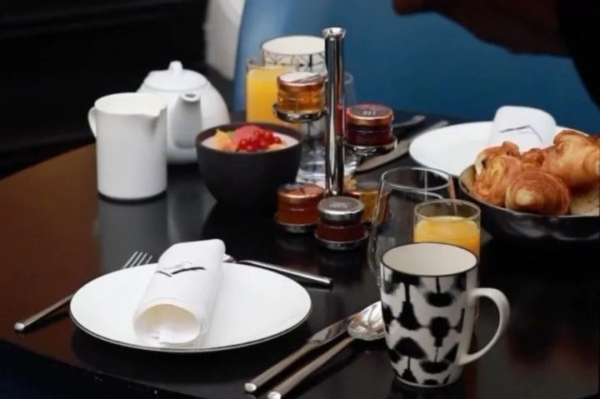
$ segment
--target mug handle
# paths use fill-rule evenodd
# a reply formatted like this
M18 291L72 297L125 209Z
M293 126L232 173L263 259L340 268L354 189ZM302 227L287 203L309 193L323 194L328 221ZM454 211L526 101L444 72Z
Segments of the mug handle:
M96 130L97 122L96 113L96 109L97 108L93 107L89 110L88 115L88 122L91 130L95 137L96 135L97 137Z
M497 342L506 330L510 316L510 309L508 301L505 295L499 290L491 288L477 288L470 292L467 302L467 306L470 307L475 306L478 298L485 297L493 301L497 307L499 312L499 325L493 337L487 345L479 351L472 354L465 353L469 350L466 344L462 350L458 357L458 365L463 366L478 359L487 353Z

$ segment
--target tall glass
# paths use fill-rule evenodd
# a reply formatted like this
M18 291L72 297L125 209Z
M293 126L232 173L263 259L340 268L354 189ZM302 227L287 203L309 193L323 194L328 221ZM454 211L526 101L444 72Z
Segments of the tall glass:
M385 172L381 177L376 207L372 220L368 248L368 259L369 265L378 286L380 285L380 258L388 249L413 242L414 216L415 207L425 201L455 198L455 192L452 177L446 173L438 170L421 167L399 167Z
M434 200L422 203L416 206L414 212L414 226L413 237L415 242L432 242L445 243L465 248L479 257L481 244L480 211L479 207L471 202L459 200Z
M277 100L277 77L288 72L294 71L296 67L291 65L276 65L266 64L259 58L252 58L247 61L246 84L246 120L250 122L266 122L283 123L274 115L273 106Z

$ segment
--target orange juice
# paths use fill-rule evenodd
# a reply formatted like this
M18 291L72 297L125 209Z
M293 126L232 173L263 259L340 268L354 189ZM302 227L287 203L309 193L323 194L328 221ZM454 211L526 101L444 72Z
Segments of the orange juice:
M445 243L462 247L472 252L479 257L480 253L480 239L481 233L478 225L475 221L457 216L436 216L421 220L416 223L414 230L414 242L434 242Z
M272 65L254 68L249 69L246 76L246 119L250 122L280 122L273 112L273 104L277 102L277 77L288 70L288 67Z

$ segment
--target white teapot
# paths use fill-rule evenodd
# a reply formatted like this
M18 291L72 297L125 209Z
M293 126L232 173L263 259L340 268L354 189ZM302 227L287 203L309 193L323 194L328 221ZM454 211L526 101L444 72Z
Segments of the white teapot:
M167 136L167 158L170 163L187 163L196 161L195 137L203 130L219 125L229 123L230 119L228 110L224 100L220 94L203 75L191 70L185 70L180 61L171 61L168 70L153 71L148 74L138 92L152 93L164 99L168 106L167 117L168 121Z

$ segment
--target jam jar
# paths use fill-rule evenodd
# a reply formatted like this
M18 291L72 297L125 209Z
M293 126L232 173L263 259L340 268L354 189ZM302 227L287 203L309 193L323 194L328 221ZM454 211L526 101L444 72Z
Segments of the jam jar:
M346 143L353 147L391 150L395 145L395 139L392 128L393 112L389 107L377 104L358 104L348 108L346 112Z
M326 198L320 201L318 205L318 211L319 219L315 233L315 236L320 243L328 249L339 250L348 250L356 248L363 242L366 237L366 231L365 226L362 220L364 209L363 204L358 200L354 198L346 196L336 196Z
M345 195L358 199L363 204L364 210L362 219L364 223L371 223L372 218L376 210L377 200L379 193L379 183L374 181L370 181L368 182L357 182L354 187L345 190Z
M278 208L276 216L276 222L287 231L294 233L304 233L317 224L319 216L318 215L317 205L323 199L324 193L324 189L318 185L305 183L291 183L280 186L278 190Z
M277 79L277 85L278 91L276 109L277 113L302 115L307 114L311 115L322 114L325 108L325 94L324 90L325 84L325 77L319 74L310 72L291 72L280 75Z

